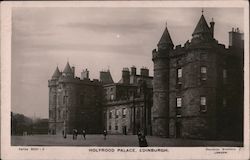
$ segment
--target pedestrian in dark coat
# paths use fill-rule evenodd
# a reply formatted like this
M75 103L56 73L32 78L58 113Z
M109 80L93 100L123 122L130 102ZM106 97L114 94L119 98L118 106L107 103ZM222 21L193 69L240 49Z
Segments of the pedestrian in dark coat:
M75 132L74 128L72 132L73 140L75 139Z
M82 134L85 141L86 139L86 131L84 130L83 129Z
M75 131L75 139L77 139L78 132L76 128Z
M144 134L140 133L138 133L139 146L142 147L147 147L148 146L146 138Z
M73 129L73 140L75 140L77 135L77 133L76 129Z
M105 129L103 133L104 135L104 140L106 140L107 132Z

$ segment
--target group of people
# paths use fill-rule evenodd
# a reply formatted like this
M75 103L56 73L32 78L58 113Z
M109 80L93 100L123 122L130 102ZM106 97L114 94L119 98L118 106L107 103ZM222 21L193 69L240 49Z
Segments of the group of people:
M77 129L73 129L72 133L73 135L73 140L76 140L78 135L78 133ZM86 132L83 128L82 133L83 139L86 140ZM107 136L107 131L105 130L103 131L104 139L105 141ZM63 138L67 138L67 135L64 130L62 131L63 137Z
M137 136L138 136L139 146L142 147L147 147L148 145L146 138L144 134L145 133L139 130ZM73 132L73 140L76 140L78 135L78 133L77 129L73 129L72 134ZM82 136L85 141L86 139L86 131L83 129L81 133L82 133ZM104 139L105 141L107 136L107 131L105 130L103 131ZM67 136L64 130L63 131L62 133L64 138L68 137Z

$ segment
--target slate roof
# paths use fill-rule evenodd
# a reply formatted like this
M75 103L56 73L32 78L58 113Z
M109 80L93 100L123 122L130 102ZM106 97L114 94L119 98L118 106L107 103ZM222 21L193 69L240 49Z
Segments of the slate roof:
M210 29L203 15L202 15L197 25L196 26L194 31L192 35L203 33L211 33Z
M73 73L73 72L69 64L69 63L68 61L63 71L63 73Z
M167 27L167 25L160 40L158 43L158 46L163 45L168 45L173 46L173 43L168 30Z
M58 68L58 66L57 66L55 71L54 72L52 76L52 78L59 78L61 74L61 73Z

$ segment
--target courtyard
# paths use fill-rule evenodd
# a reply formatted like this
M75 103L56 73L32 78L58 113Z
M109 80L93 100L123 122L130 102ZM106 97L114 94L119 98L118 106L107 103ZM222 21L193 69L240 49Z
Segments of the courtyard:
M108 135L105 141L103 135L94 134L96 135L86 135L86 140L81 136L83 135L78 135L77 139L73 140L72 135L68 135L65 140L61 135L37 135L17 136L11 136L11 145L14 146L92 146L123 147L139 147L138 139L136 135ZM239 147L243 145L243 143L237 141L207 140L181 139L175 139L165 138L150 136L146 136L149 148L150 147L206 147L214 146L223 147Z

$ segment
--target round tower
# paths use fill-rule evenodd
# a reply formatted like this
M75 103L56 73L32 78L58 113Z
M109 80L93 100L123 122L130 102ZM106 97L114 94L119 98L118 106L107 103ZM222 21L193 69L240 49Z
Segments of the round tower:
M62 133L63 132L69 134L67 133L72 133L72 131L75 127L75 126L74 122L76 117L75 118L76 94L76 85L74 75L74 67L72 67L68 64L70 63L68 61L63 71L58 83L59 83L60 92L58 93L61 98L61 102L59 104L60 122L60 126L58 126L57 130Z
M165 29L165 30L157 46L158 46L158 50L154 49L152 53L153 57L152 59L154 64L154 70L153 91L153 98L152 117L152 131L153 135L168 137L169 129L168 130L169 122L169 54L171 50L172 50L174 46L167 28L167 25Z
M52 134L56 134L56 114L57 110L56 112L57 106L57 84L58 80L61 75L61 73L58 68L59 67L57 67L52 76L52 77L51 81L50 79L48 83L49 91L49 133Z

